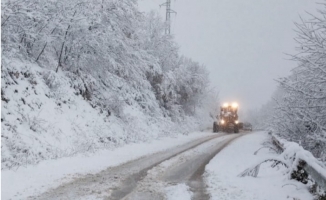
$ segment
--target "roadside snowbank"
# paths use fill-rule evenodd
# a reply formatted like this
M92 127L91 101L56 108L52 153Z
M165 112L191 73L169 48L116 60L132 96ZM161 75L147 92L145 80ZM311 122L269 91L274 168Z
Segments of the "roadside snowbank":
M277 167L271 168L271 162L268 162L261 165L259 173L256 178L248 176L244 177L239 177L238 175L251 166L258 163L264 159L270 158L273 154L266 149L261 149L255 156L254 153L262 147L262 143L267 140L269 134L262 132L256 132L240 138L232 143L222 151L206 166L205 179L208 186L208 190L211 195L213 200L216 199L251 200L255 199L276 200L298 199L305 200L313 199L313 196L309 192L307 186L299 182L293 180L289 180L284 174L287 169L279 164Z
M83 175L90 173L96 173L111 166L115 166L128 161L150 154L165 150L172 147L177 146L201 137L213 135L209 133L200 132L196 132L186 136L184 135L180 135L173 137L162 138L155 141L128 145L111 150L102 150L90 156L85 155L81 155L74 157L43 161L34 166L30 165L24 168L22 167L16 171L10 170L2 170L2 193L1 195L2 199L26 199L28 196L40 194L50 188L56 187L77 177Z
M181 183L181 184L174 185L167 187L166 186L166 191L167 199L170 200L190 200L192 195L192 193L189 189L189 188L185 183Z

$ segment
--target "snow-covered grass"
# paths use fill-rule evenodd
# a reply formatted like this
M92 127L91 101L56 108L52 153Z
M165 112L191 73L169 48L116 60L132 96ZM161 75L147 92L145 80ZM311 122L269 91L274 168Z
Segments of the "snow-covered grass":
M7 170L2 171L2 193L1 195L2 199L26 199L28 196L40 194L50 188L55 187L63 183L71 180L78 175L84 175L90 173L96 173L111 166L115 166L120 164L140 157L146 155L167 149L205 136L211 135L210 133L196 132L187 136L181 135L174 137L168 137L159 139L151 142L138 143L128 145L111 150L101 150L90 156L83 155L67 158L62 158L55 160L51 160L43 161L34 166L30 165L30 166L18 168L17 171Z
M257 177L248 176L240 177L239 175L248 168L259 163L263 160L268 159L271 157L275 157L278 155L265 148L260 150L254 155L255 152L262 147L262 143L268 139L268 134L264 132L256 132L240 138L233 142L215 157L210 162L206 167L205 178L208 186L208 190L213 199L254 200L252 199L279 200L289 200L287 199L306 200L313 199L313 197L308 190L308 186L294 180L290 180L286 174L288 169L279 164L273 168L271 166L274 162L267 162L262 164Z

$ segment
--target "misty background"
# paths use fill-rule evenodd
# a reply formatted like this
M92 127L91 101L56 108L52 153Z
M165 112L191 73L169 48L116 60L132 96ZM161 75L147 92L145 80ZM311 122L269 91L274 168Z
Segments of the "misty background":
M206 66L210 73L211 86L219 92L220 102L231 101L238 101L242 112L251 109L258 109L269 100L277 85L275 79L289 75L290 71L297 63L291 60L286 54L296 54L295 48L297 45L294 40L296 35L294 22L300 22L300 15L305 17L309 16L307 12L316 14L318 6L318 1L312 0L301 0L287 1L279 0L267 1L249 0L245 1L239 0L207 0L203 1L193 0L171 0L171 7L177 14L171 14L171 31L180 47L180 52L186 56L190 57ZM153 10L159 13L165 20L165 7L158 6L164 3L164 0L139 0L139 9L145 12Z

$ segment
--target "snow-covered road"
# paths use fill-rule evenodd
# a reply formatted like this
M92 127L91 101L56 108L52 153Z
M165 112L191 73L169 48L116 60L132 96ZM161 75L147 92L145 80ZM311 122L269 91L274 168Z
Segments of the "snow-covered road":
M182 183L186 183L195 194L204 195L208 195L201 189L205 188L201 178L205 166L213 156L230 142L243 134L232 134L228 135L223 133L219 133L211 136L203 137L168 150L145 156L114 167L111 167L95 174L90 174L76 179L71 182L62 185L54 189L52 189L36 197L31 197L31 199L113 199L111 200L122 199L165 199L165 195L164 191L167 186Z
M33 184L32 177L30 187L17 185L18 189L6 181L12 181L9 172L5 172L3 182L4 184L2 198L7 199L105 199L112 200L123 199L127 200L166 199L171 200L194 199L273 199L277 193L277 199L287 199L291 197L298 199L313 199L305 187L284 177L281 170L277 170L262 166L262 176L257 178L249 177L241 178L237 175L271 152L261 150L257 156L252 154L260 148L267 137L266 133L262 132L231 134L220 133L212 135L209 131L172 139L167 139L149 144L137 144L133 147L125 147L120 151L131 154L139 150L138 156L128 156L119 163L98 167L99 170L92 170L85 174L86 170L81 170L82 166L78 166L79 171L71 172L70 176L61 173L62 177L68 178L67 180L61 179L54 184L47 185L36 188L38 184ZM90 166L99 166L100 159L117 158L119 150L109 157L103 156L96 159L83 158L80 160L95 162L84 164ZM24 173L32 172L36 173L34 168L29 169L18 169L18 173L24 181ZM67 161L54 161L58 162L71 168ZM14 184L18 184L19 179L18 174L15 180ZM282 187L291 184L297 187ZM61 165L58 169L60 175L60 170L65 168ZM53 173L48 168L46 173ZM40 174L46 174L40 169ZM75 160L76 165L81 161ZM49 183L52 178L48 178Z

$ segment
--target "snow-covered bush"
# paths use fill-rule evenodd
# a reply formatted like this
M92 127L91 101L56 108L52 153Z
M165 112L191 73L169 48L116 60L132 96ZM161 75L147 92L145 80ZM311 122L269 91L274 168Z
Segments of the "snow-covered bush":
M61 81L57 79L57 74L53 71L47 71L47 72L43 74L43 77L46 84L49 88L53 90L57 90L60 86Z

